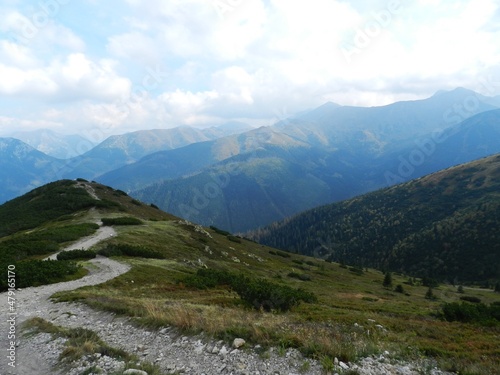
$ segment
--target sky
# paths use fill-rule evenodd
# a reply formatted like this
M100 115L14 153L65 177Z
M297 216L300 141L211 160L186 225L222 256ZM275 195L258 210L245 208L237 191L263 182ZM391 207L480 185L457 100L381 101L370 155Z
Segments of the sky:
M271 125L280 120L330 101L343 105L372 106L428 97L437 91L463 87L491 96L500 95L500 2L496 0L370 0L348 1L324 0L78 0L1 0L0 5L0 137L13 132L46 128L65 134L77 133L98 142L110 135L143 129L164 128L186 125L202 128L239 120L254 126Z

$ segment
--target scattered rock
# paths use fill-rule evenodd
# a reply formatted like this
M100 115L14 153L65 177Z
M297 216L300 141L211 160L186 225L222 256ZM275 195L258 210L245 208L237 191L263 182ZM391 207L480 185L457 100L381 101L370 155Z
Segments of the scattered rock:
M349 368L349 366L345 363L341 361L339 361L338 366L344 370L348 370Z
M235 338L233 342L233 347L235 348L239 348L243 346L244 344L245 346L246 341L243 339L239 338Z

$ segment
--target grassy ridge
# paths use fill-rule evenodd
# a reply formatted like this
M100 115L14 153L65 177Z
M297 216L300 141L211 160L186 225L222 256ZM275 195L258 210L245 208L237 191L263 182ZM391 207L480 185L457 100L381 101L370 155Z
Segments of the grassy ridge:
M68 180L62 180L39 187L22 196L12 200L0 206L0 238L19 231L34 228L44 223L55 219L64 215L72 214L80 210L86 209L95 206L96 202L84 189L76 188L76 181Z

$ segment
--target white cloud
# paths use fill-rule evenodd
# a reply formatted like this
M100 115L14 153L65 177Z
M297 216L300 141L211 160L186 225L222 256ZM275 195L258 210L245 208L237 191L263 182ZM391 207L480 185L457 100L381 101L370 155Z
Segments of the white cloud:
M56 62L50 67L50 72L53 78L59 85L61 93L68 94L77 98L111 100L129 95L130 85L129 80L118 76L114 70L114 61L104 59L97 62L89 60L83 53L70 54L63 62Z
M61 60L57 59L51 62L50 65L24 69L10 65L0 64L0 93L10 95L24 95L28 97L36 97L42 100L77 100L81 99L98 100L112 100L129 95L130 89L130 83L128 79L118 76L114 70L114 63L110 60L91 61L83 53L73 53Z
M272 121L281 112L292 113L320 105L327 100L356 105L375 105L427 96L438 90L464 86L485 91L481 80L486 72L497 72L500 64L500 16L498 0L422 0L411 2L394 0L362 1L313 0L307 2L296 0L183 0L119 1L111 0L107 5L92 1L100 21L85 29L69 16L90 5L73 2L54 16L25 43L11 37L23 34L32 14L14 3L0 17L0 64L0 94L4 99L19 100L31 99L44 110L40 117L54 122L105 129L115 132L144 127L165 127L187 124L203 126L238 118L258 123ZM490 85L488 95L500 94L500 87ZM49 119L50 108L58 108Z

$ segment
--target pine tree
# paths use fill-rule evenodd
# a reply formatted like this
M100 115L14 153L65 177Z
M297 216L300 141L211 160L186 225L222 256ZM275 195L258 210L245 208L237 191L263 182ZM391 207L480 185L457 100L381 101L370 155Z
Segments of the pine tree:
M429 287L425 295L425 298L431 300L437 299L436 298L433 293L432 287Z
M383 282L383 286L387 288L393 287L392 286L392 276L390 272L387 272L385 275Z

